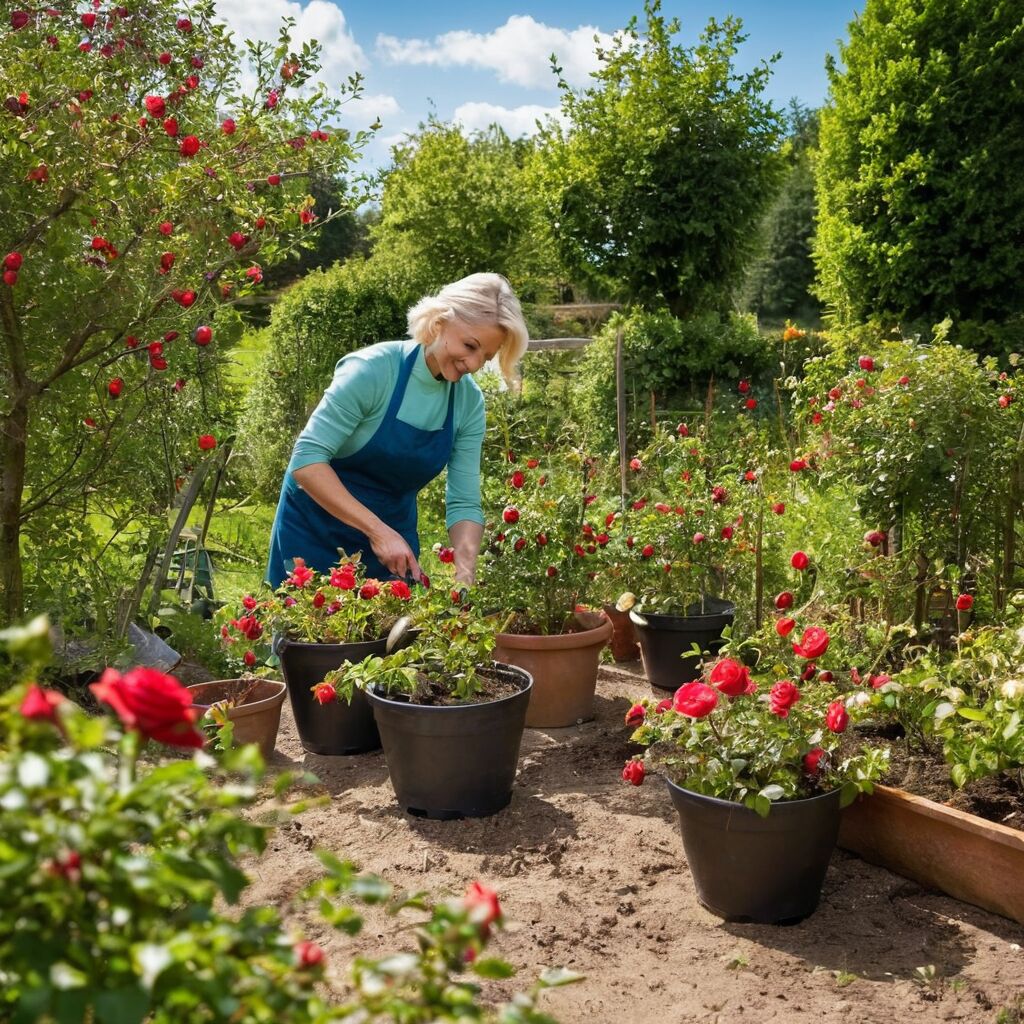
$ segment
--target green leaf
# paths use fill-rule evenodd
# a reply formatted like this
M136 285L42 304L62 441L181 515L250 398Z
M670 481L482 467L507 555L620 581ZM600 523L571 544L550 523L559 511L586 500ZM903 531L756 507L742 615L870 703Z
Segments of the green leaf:
M144 1019L149 1011L149 996L143 989L136 986L116 990L100 992L95 996L94 1007L97 1021L101 1024L137 1024Z
M980 722L988 721L988 717L984 711L980 709L968 707L958 707L957 714L963 718L971 721Z
M954 783L958 788L964 786L968 779L968 771L967 766L961 763L953 764L950 772L951 778Z
M516 973L515 969L509 962L496 958L481 959L474 962L472 969L478 976L488 979L503 979L511 977Z

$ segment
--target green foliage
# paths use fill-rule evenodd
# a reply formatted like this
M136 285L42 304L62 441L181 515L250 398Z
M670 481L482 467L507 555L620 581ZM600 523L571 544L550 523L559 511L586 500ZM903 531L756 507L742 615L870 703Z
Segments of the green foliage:
M823 110L816 172L820 211L815 247L822 297L846 324L878 317L885 324L934 323L944 318L1001 321L1024 311L1024 255L1018 242L1024 226L1024 180L1018 171L1024 154L1024 100L1016 83L1024 57L1019 11L1011 4L987 0L970 0L954 5L898 0L869 0L849 26L850 40L840 48L840 62L828 61L832 100Z
M607 449L616 446L615 361L616 332L623 330L624 369L629 411L627 429L632 449L642 447L649 437L649 395L653 391L661 408L703 410L710 380L732 380L764 373L774 353L758 334L753 317L709 312L681 321L664 309L649 311L635 308L613 314L585 351L573 392L573 409L576 420Z
M354 259L326 271L312 272L276 302L266 334L268 343L265 359L245 397L235 452L244 462L242 485L267 501L276 501L294 441L330 380L335 364L343 355L379 341L406 336L405 311L418 296L385 277L383 264L376 260Z
M374 258L394 267L416 290L424 294L471 273L493 270L508 277L522 300L533 301L549 290L558 270L550 231L543 217L539 199L526 172L535 158L532 139L510 140L497 125L467 137L458 126L431 120L421 130L393 148L393 164L384 177L380 222L372 230Z
M755 230L783 167L776 148L783 127L782 116L761 97L770 74L770 60L746 74L737 74L732 61L743 39L738 20L709 21L697 46L687 49L672 41L680 26L659 16L659 2L645 2L646 26L641 30L634 19L601 58L594 85L576 93L560 80L565 130L553 123L546 129L542 188L565 265L593 287L655 308L666 304L675 316L729 308L731 295L752 253Z

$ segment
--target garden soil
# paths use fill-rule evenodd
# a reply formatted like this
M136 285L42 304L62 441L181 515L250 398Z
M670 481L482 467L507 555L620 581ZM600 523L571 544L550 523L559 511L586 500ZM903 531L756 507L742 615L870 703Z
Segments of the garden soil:
M896 1020L1024 1023L1024 927L939 894L837 850L832 859L818 912L799 924L784 927L722 922L698 904L683 854L676 817L661 780L651 776L637 789L620 780L621 765L633 752L622 718L635 697L652 694L637 666L602 667L593 721L567 729L526 730L512 802L506 810L486 819L440 822L409 817L396 806L382 753L334 759L303 752L286 704L272 768L306 768L322 781L314 790L330 799L275 831L266 854L248 867L253 882L245 901L280 906L290 924L320 942L327 953L332 979L340 988L346 981L345 967L357 953L374 957L412 947L409 911L393 919L374 907L356 940L323 925L314 908L287 909L303 887L323 874L313 850L319 846L386 878L400 889L457 897L476 879L498 890L507 923L487 953L508 959L519 971L511 981L484 983L488 996L502 1002L549 965L583 972L585 981L542 994L541 1006L563 1024L722 1022L892 1024Z

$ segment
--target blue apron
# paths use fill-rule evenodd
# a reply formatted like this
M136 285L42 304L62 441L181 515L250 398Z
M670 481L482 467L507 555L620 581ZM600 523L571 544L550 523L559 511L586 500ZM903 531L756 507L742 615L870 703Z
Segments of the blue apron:
M418 344L405 359L386 413L370 441L352 455L331 460L330 465L350 493L405 539L418 559L420 549L417 528L417 493L446 467L452 452L455 385L450 385L446 420L439 430L423 430L397 419L411 372L422 351ZM339 548L349 555L360 551L369 578L388 579L394 575L376 558L366 535L336 519L297 486L290 473L286 473L272 530L267 582L276 588L291 571L293 558L302 557L310 568L324 573L339 561Z

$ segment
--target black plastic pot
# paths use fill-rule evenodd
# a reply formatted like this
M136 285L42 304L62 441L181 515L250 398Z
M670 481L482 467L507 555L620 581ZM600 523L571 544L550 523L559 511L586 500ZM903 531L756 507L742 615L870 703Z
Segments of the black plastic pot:
M727 920L761 923L792 923L812 914L817 907L824 878L838 836L841 791L837 790L807 799L775 802L766 818L741 804L702 795L681 788L667 779L670 795L680 819L684 850L699 900L709 911Z
M686 616L630 612L639 643L646 676L652 686L673 691L683 684L699 678L701 655L684 655L696 643L701 650L716 654L723 644L722 634L724 629L733 622L735 611L734 603L708 597L705 601L705 614L699 614L700 605L691 606Z
M366 642L343 644L293 642L284 637L276 637L273 650L280 656L282 674L286 684L300 740L305 750L322 755L353 755L380 749L381 743L372 710L363 691L355 689L351 703L339 700L322 706L313 698L312 689L329 672L348 662L358 662L371 655L384 655L386 638Z
M399 804L411 815L436 819L483 817L499 812L510 802L533 679L529 673L517 667L495 663L493 671L520 686L519 692L492 702L449 706L413 705L405 695L385 696L373 689L366 692L379 728L391 780Z

